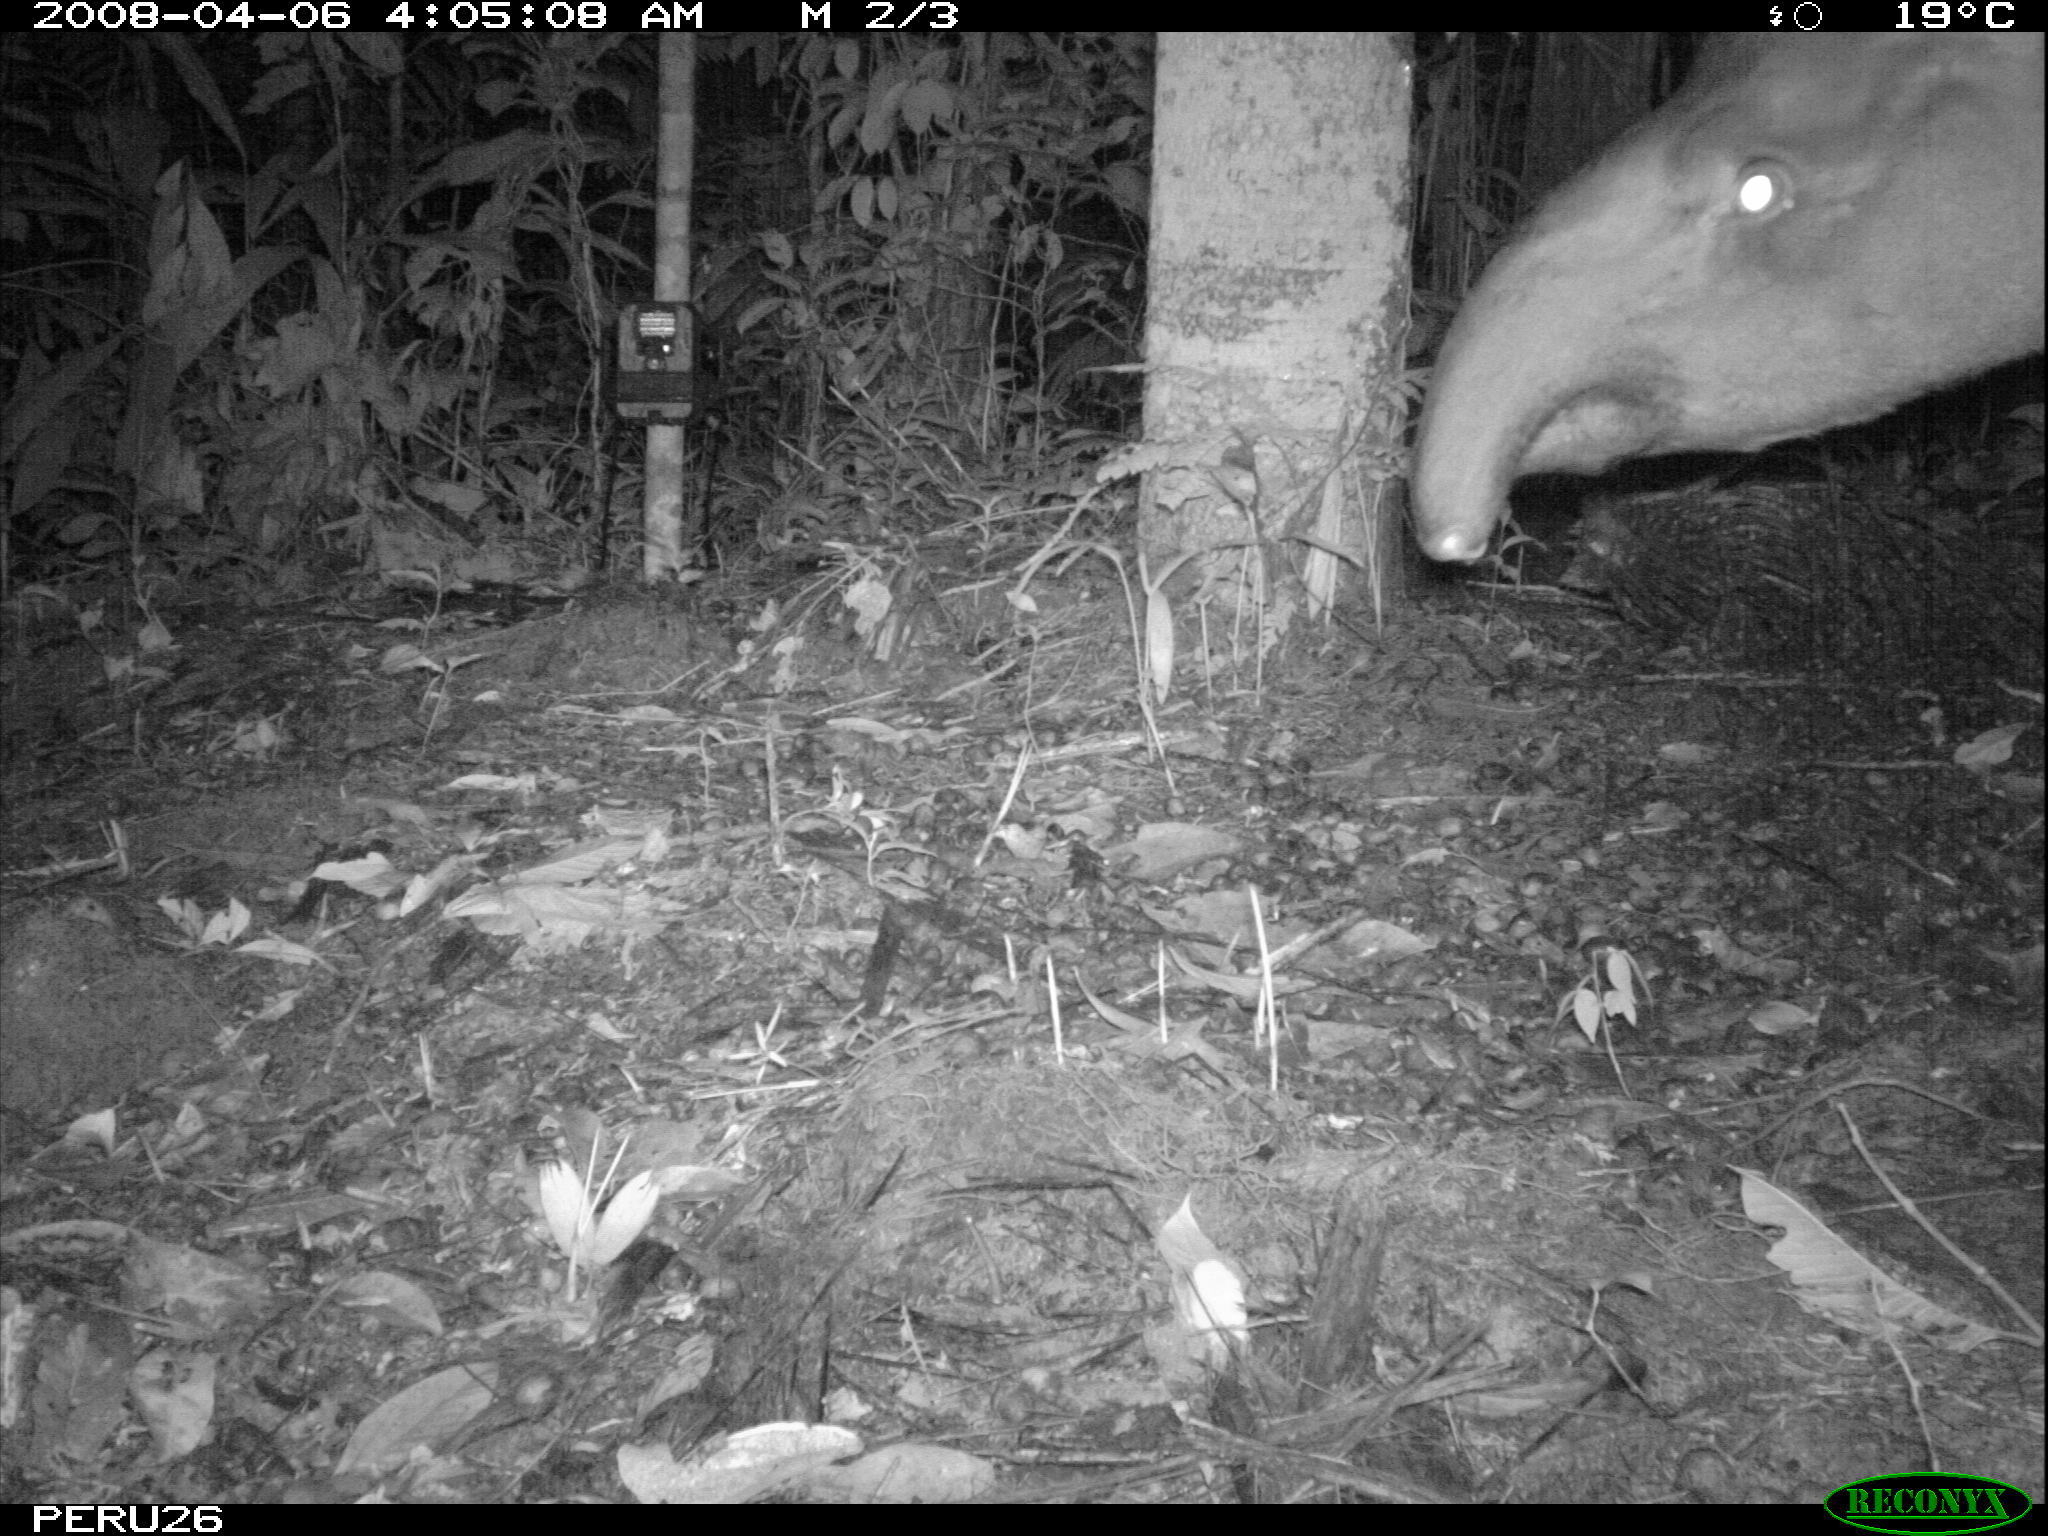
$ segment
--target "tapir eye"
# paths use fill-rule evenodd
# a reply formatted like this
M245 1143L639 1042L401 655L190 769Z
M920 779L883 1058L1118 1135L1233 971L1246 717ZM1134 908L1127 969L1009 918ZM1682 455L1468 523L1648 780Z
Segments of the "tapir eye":
M1758 159L1746 162L1737 176L1736 205L1743 214L1753 217L1777 216L1790 208L1794 201L1792 180L1788 167L1774 159Z

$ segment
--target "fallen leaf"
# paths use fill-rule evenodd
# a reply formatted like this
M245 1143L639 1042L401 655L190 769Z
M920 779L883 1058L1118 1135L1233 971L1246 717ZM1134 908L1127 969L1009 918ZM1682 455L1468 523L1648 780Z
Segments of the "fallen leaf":
M491 1405L495 1396L498 1368L489 1361L446 1368L412 1385L379 1405L358 1424L335 1469L338 1476L353 1472L379 1475L404 1465L417 1447L430 1449L450 1438Z

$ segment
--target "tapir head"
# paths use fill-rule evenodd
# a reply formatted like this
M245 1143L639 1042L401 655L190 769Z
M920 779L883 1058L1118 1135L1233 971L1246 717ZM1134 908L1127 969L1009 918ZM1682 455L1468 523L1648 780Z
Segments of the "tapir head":
M1538 471L1595 472L1622 458L1686 450L1746 450L1869 418L1941 385L2043 346L2043 59L2041 35L1946 37L1876 33L1738 39L1710 46L1688 88L1559 192L1490 266L1442 346L1420 428L1414 479L1417 535L1432 557L1469 560L1482 552L1517 476Z

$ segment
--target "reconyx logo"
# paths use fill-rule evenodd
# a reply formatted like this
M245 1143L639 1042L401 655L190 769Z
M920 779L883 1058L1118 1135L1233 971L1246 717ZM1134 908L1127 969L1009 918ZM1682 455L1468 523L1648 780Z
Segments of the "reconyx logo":
M2031 1498L2021 1490L1991 1479L1949 1474L1919 1473L1872 1477L1845 1485L1828 1495L1823 1506L1843 1523L1871 1532L1911 1533L1915 1536L1961 1536L1965 1533L1991 1530L2020 1519L2032 1506Z

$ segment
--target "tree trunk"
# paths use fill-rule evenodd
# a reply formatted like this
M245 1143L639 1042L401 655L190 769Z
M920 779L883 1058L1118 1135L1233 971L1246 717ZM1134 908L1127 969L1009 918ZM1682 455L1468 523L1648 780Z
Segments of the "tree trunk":
M1410 51L1406 34L1163 34L1159 41L1145 403L1148 472L1141 497L1140 545L1155 583L1176 558L1193 555L1172 586L1185 656L1196 604L1206 608L1209 668L1241 664L1267 652L1298 615L1324 611L1348 570L1378 595L1384 572L1399 570L1401 438L1407 409L1397 387L1407 321Z

